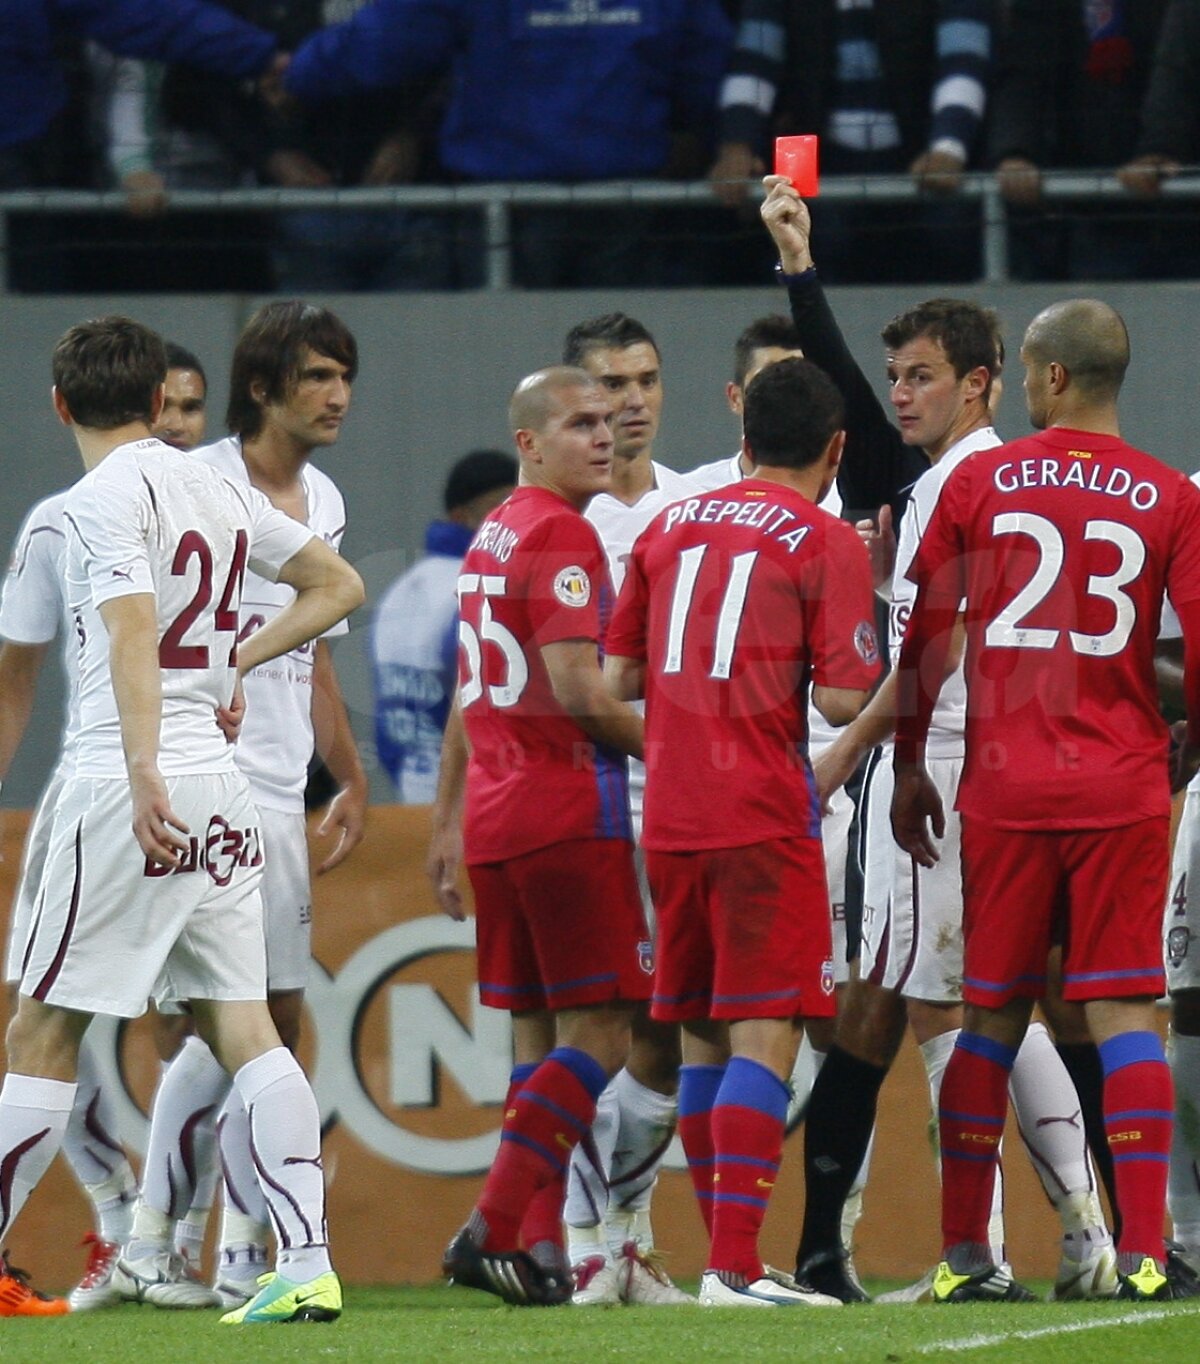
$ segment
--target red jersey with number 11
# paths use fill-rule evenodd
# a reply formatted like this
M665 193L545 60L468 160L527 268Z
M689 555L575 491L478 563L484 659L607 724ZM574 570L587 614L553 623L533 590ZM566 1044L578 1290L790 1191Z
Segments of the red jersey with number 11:
M809 683L854 690L870 688L879 671L870 571L865 548L852 528L782 484L752 478L673 505L658 516L637 541L606 643L609 654L646 660L646 786L642 843L648 849L668 851L740 846L783 837L820 837L821 815L806 751Z
M630 838L625 757L596 747L555 698L540 649L547 644L576 639L600 641L612 600L604 551L594 529L573 506L548 489L522 486L482 523L466 555L458 582L460 703L470 747L464 823L465 860L471 864L502 861L571 838Z
M966 763L956 804L964 813L1001 828L1112 828L1169 811L1166 728L1159 712L1153 661L1164 591L1176 605L1200 599L1200 492L1187 477L1113 436L1054 427L1028 438L976 453L949 476L909 575L922 591L930 584L939 597L966 598L967 680Z

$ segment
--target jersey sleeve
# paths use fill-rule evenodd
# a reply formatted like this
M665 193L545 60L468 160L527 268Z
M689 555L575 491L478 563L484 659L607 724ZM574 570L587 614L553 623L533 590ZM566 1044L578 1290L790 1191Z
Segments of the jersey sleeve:
M815 685L864 691L874 683L880 670L880 654L874 622L873 587L867 549L850 525L831 519L826 531L825 552L821 560L820 589L817 595L811 639L812 659L812 678Z
M630 557L625 578L606 633L604 648L605 656L617 656L643 660L647 659L647 615L649 594L644 557L643 539L639 538Z
M64 512L70 531L78 540L81 550L80 562L92 602L96 607L122 596L157 593L149 554L149 539L155 515L152 496L135 458L118 451L113 453L69 494Z
M608 590L606 558L594 528L580 515L572 513L549 517L543 524L542 533L530 544L525 570L524 593L532 641L537 646L570 639L589 639L599 642L601 633L600 608L602 594Z
M56 635L62 619L64 588L62 577L64 532L61 515L53 519L42 513L40 503L28 516L18 536L0 597L0 636L15 643L31 645L50 643Z
M1166 579L1167 594L1172 605L1176 607L1200 599L1200 491L1192 481L1183 481L1171 542L1171 556L1168 563Z
M272 582L278 581L280 571L289 560L314 538L312 531L277 508L257 489L248 484L238 488L244 498L251 517L250 543L248 561L250 568L260 576Z

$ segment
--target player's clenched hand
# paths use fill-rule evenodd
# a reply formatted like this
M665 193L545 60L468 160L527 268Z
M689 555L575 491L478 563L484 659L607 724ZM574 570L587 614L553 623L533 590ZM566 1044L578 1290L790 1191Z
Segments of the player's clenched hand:
M191 829L172 811L165 783L161 775L156 770L131 773L132 827L139 846L149 860L162 867L173 868L177 865L180 855L187 850L189 844L179 835L188 835Z
M335 847L316 869L319 875L331 870L340 864L361 841L365 832L367 814L368 794L365 785L347 784L341 788L330 804L317 830L318 835L327 835L336 830L340 831Z
M242 683L240 677L237 682L229 705L215 708L216 722L228 742L232 744L237 742L244 719L246 706Z
M857 522L854 527L867 548L871 567L873 585L877 591L892 581L894 571L897 545L891 506L885 503L878 512L878 523L868 518Z
M945 818L941 799L936 787L924 766L897 762L895 766L895 782L891 810L891 820L894 837L901 848L912 856L920 866L932 868L941 856L933 839L941 840L945 834Z
M761 217L779 252L782 269L788 274L800 274L813 267L810 246L811 221L807 207L787 176L769 175L762 180L767 193L760 210Z
M458 884L459 874L462 861L462 842L461 829L456 821L445 824L436 821L426 859L426 872L443 913L456 922L464 921L466 914Z

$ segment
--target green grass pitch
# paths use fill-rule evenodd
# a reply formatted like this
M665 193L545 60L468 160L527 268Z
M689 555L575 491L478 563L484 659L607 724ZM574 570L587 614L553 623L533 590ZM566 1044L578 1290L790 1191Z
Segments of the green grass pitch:
M170 1312L133 1306L67 1318L0 1321L0 1356L6 1364L218 1364L224 1361L402 1361L575 1364L614 1360L647 1361L653 1364L706 1364L710 1361L785 1361L789 1364L917 1364L955 1359L961 1364L1030 1361L1039 1364L1161 1364L1193 1358L1200 1329L1200 1300L1173 1304L1112 1303L933 1306L874 1305L839 1309L711 1309L689 1308L513 1309L481 1293L440 1286L417 1288L349 1288L344 1317L335 1324L236 1328L220 1326L215 1313Z

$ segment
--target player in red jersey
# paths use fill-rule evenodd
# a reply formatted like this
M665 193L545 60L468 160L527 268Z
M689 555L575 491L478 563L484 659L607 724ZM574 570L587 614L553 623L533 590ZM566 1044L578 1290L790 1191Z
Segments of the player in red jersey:
M1120 315L1096 300L1072 300L1049 307L1031 322L1022 346L1027 404L1038 435L974 455L948 479L910 575L920 588L900 659L893 825L898 842L926 867L936 856L928 825L940 834L943 810L922 763L924 743L955 616L965 598L968 691L965 766L956 802L963 821L966 1019L941 1090L944 1254L933 1294L940 1301L986 1297L995 1269L987 1248L986 1223L1011 1061L1045 981L1045 961L1055 924L1065 916L1064 997L1082 1002L1105 1069L1104 1108L1124 1222L1118 1244L1119 1297L1171 1298L1162 1228L1174 1097L1152 1009L1164 986L1160 930L1168 867L1167 733L1158 711L1153 659L1164 588L1179 613L1185 637L1189 744L1200 749L1200 494L1187 478L1120 440L1116 400L1129 359L1128 335Z
M611 406L603 389L585 370L564 366L538 371L517 386L509 413L521 464L520 487L480 525L459 577L460 629L459 695L443 752L431 869L443 907L457 918L455 829L466 791L462 849L475 895L480 999L513 1013L515 1061L499 1151L474 1212L446 1252L443 1269L455 1282L497 1293L511 1303L550 1305L569 1301L572 1285L561 1242L563 1179L572 1148L592 1125L596 1100L627 1054L632 1001L649 997L652 961L632 859L624 755L642 756L642 718L606 690L597 649L612 604L604 550L582 511L593 494L609 488L612 464Z
M832 484L844 441L841 400L829 379L811 363L794 358L768 367L748 386L744 421L744 454L759 472L742 482L682 501L662 512L638 540L607 641L606 674L619 695L647 697L647 780L642 841L660 926L652 1015L685 1028L679 1128L712 1244L699 1298L703 1305L840 1305L837 1300L766 1276L756 1242L781 1156L790 1077L804 1017L830 1017L834 1013L830 915L821 844L821 810L805 748L808 693L829 722L843 725L858 712L878 671L868 556L853 528L815 506Z

